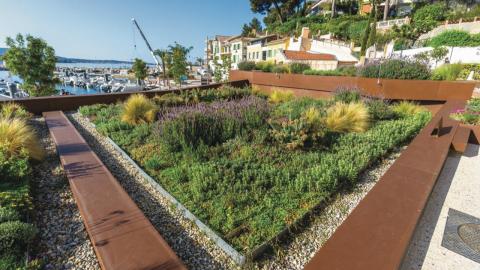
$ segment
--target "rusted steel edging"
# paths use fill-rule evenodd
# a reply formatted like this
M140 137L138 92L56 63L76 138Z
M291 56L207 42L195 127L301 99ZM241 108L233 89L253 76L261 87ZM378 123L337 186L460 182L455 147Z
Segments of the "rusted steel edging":
M187 269L166 242L105 166L68 119L60 110L52 112L44 112L44 117L50 133L55 143L58 154L69 181L71 190L99 262L102 269L128 270L133 269Z
M233 81L226 83L213 84L201 86L197 86L179 89L175 89L162 91L157 90L153 91L126 92L116 93L107 93L109 94L102 93L85 95L55 96L35 97L4 100L0 100L0 105L5 103L14 102L25 107L30 112L37 115L41 115L42 112L53 111L69 111L76 110L81 106L97 104L101 103L106 104L114 103L128 99L131 95L138 94L143 94L150 98L158 95L162 95L170 93L177 93L183 91L189 91L197 89L202 90L219 88L225 85L230 85L236 87L244 87L249 85L247 80L240 80L238 81Z
M354 269L358 270L383 269L398 269L401 265L418 222L448 155L453 138L459 125L458 121L452 120L448 116L452 110L464 107L465 101L449 101L443 107L422 130L378 182L334 233L306 266L307 270L335 269L340 270ZM438 126L442 127L439 138L432 135Z
M241 265L245 264L247 258L239 252L224 240L205 224L192 213L181 203L148 174L119 146L109 137L105 136L106 140L134 167L140 172L144 179L148 184L155 189L167 199L170 203L176 207L181 215L189 220L193 221L201 231L205 233L212 241L238 264ZM90 121L87 117L84 117L88 122L91 125L96 128L95 124Z
M237 80L248 80L252 86L267 90L277 88L283 88L292 90L296 94L302 96L308 96L310 92L312 97L331 95L339 86L346 87L356 87L361 89L364 95L383 97L387 99L439 101L454 100L468 100L472 95L476 83L463 81L463 82L422 80L406 80L339 76L325 76L294 74L282 74L257 71L240 71L236 70L230 72L230 78L232 81Z

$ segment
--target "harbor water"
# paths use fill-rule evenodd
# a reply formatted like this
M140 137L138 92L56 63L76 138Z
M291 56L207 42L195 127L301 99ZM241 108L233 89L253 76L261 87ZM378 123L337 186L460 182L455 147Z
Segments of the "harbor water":
M97 68L104 69L102 68L121 69L125 69L130 68L131 65L125 64L106 64L84 63L59 63L56 67L65 68L79 68L92 69ZM71 94L78 95L93 94L101 92L97 89L93 88L84 88L75 86L59 84L55 86L59 92L62 90ZM7 71L0 71L0 80L4 80L12 82L22 82L21 78L17 76L12 75Z

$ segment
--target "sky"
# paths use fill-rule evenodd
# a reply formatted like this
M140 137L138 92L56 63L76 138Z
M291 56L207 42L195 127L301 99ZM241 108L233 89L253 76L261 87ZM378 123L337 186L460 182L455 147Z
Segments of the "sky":
M88 59L131 60L137 57L149 62L153 61L145 44L137 30L132 27L131 18L135 18L144 32L153 49L164 48L176 41L185 46L194 46L190 56L191 60L203 56L204 42L207 36L240 34L243 24L248 22L255 17L261 19L261 15L252 13L248 0L93 0L0 0L1 19L0 28L0 47L6 47L5 40L7 36L14 37L17 33L28 34L42 38L55 49L57 56Z

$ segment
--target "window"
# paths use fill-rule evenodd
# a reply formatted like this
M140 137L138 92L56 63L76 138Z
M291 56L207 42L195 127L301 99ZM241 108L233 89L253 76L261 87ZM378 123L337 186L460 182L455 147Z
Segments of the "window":
M272 50L268 50L267 57L272 57Z
M259 52L256 52L256 59L259 59Z

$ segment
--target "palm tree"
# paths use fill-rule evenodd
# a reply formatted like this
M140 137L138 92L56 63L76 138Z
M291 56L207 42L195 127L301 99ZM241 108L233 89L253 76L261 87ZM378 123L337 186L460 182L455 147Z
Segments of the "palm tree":
M161 49L158 49L154 51L154 54L160 57L162 63L163 75L163 83L165 87L167 84L170 85L168 76L167 71L168 66L171 58L171 53L169 50L165 49L159 50Z
M386 21L388 16L389 8L389 0L385 0L384 12L383 17L383 21Z

